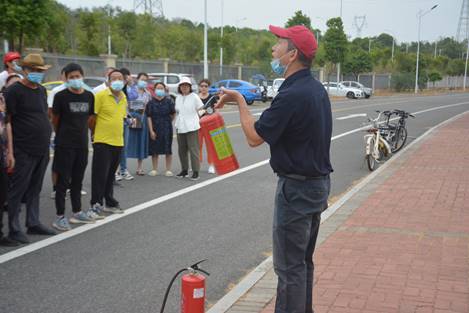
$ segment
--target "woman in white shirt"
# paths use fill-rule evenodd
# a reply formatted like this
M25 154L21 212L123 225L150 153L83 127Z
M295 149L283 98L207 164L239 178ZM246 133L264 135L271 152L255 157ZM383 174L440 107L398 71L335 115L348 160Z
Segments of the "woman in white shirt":
M199 174L200 165L199 156L199 149L198 132L200 128L199 117L198 111L203 107L203 103L197 95L192 92L192 81L187 77L183 77L178 86L178 92L179 94L176 98L175 104L176 116L175 125L177 136L178 148L178 152L182 169L180 173L175 177L183 178L188 176L188 168L189 164L188 155L190 155L191 162L191 166L193 173L190 179L193 180L199 180Z

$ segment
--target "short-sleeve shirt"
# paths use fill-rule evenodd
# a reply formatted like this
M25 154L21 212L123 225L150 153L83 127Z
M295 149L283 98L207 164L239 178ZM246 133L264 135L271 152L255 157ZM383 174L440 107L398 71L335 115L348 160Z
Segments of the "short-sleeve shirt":
M115 97L109 88L95 94L95 105L96 123L94 137L94 143L102 143L114 146L122 147L124 143L123 135L124 131L124 119L127 115L127 99L123 92L120 92L119 99Z
M181 95L177 95L175 104L176 116L175 127L178 133L186 133L198 130L200 127L198 110L200 110L203 106L201 99L195 93L191 93L185 96Z
M53 88L49 93L47 97L48 107L51 108L53 107L54 99L55 95L61 91L67 89L66 84L64 83L60 85Z
M94 114L94 95L90 92L85 90L80 94L72 93L68 88L57 93L54 97L53 107L52 109L54 114L60 117L57 131L55 139L55 144L59 147L88 149L89 140L88 137L88 120L89 116Z
M35 89L25 86L20 82L16 82L7 89L6 96L7 115L12 127L14 151L18 149L32 155L43 155L49 152L50 137L52 129L48 117L48 110L46 89L40 85Z
M256 133L269 144L271 153L270 165L277 174L293 174L311 177L324 176L333 171L330 161L330 147L332 131L332 118L331 107L328 95L322 84L312 77L308 68L297 72L287 78L279 89L278 95L274 99L270 107L263 112L260 118L255 124Z
M153 124L156 124L161 121L172 123L172 115L175 114L175 105L173 101L170 97L165 97L160 100L153 98L149 101L146 107L146 116L152 119Z

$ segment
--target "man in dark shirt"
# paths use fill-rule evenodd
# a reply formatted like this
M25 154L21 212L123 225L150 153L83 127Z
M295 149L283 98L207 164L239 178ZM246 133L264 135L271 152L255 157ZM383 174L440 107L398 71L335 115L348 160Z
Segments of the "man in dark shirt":
M312 77L310 69L317 47L316 39L310 30L303 26L294 26L286 29L270 26L270 31L278 37L278 42L272 49L272 70L277 74L286 78L270 107L265 110L257 122L253 118L243 97L236 91L222 89L222 96L217 106L222 107L224 103L234 101L238 103L242 128L250 146L255 147L265 142L269 143L271 154L270 165L279 177L275 199L273 231L273 254L274 268L278 278L277 295L275 313L312 313L312 288L314 264L312 258L318 233L321 213L327 208L327 200L330 189L330 181L329 174L332 170L329 154L332 129L332 118L330 102L327 93L321 83Z
M53 99L52 118L53 124L56 132L54 162L54 170L57 174L57 180L55 200L57 216L56 220L52 224L54 228L64 231L70 230L69 220L64 216L66 191L70 186L70 191L73 214L70 219L70 223L78 224L83 223L94 223L94 219L85 212L81 210L81 189L85 171L88 163L88 121L90 116L94 114L94 95L90 92L84 89L84 85L83 78L84 74L81 66L74 63L69 63L64 69L64 73L67 88L57 93Z
M47 96L45 88L41 84L45 72L50 66L44 64L43 58L38 54L29 54L20 62L26 77L8 88L6 96L7 116L12 127L14 154L16 165L11 177L8 198L9 232L9 238L22 243L29 243L27 236L22 232L19 221L19 216L22 199L26 199L26 225L28 229L28 234L47 235L52 235L56 233L39 222L39 197L41 190L44 176L49 160L49 145L51 133L51 127L48 117Z

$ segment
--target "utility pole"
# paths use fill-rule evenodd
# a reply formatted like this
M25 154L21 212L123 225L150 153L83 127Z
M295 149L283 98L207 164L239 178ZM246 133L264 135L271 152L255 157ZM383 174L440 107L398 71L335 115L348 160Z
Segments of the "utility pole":
M221 35L220 46L220 79L222 79L223 71L223 33L224 23L223 19L224 7L224 0L221 0L221 32L220 37Z
M204 78L208 79L208 50L207 52L208 48L207 23L207 0L204 0Z

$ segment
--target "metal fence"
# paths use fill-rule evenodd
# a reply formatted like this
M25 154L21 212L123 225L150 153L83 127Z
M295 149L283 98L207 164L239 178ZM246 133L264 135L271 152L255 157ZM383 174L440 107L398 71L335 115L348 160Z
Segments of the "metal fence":
M457 88L462 88L464 84L464 76L444 76L443 79L434 83L430 82L427 83L427 88L448 88L452 89Z
M47 54L42 54L42 55L46 63L53 66L46 72L45 81L50 81L61 80L60 72L63 67L69 63L73 62L81 65L84 71L86 76L104 76L104 69L105 65L103 59L99 58L89 57L76 57L59 55Z

